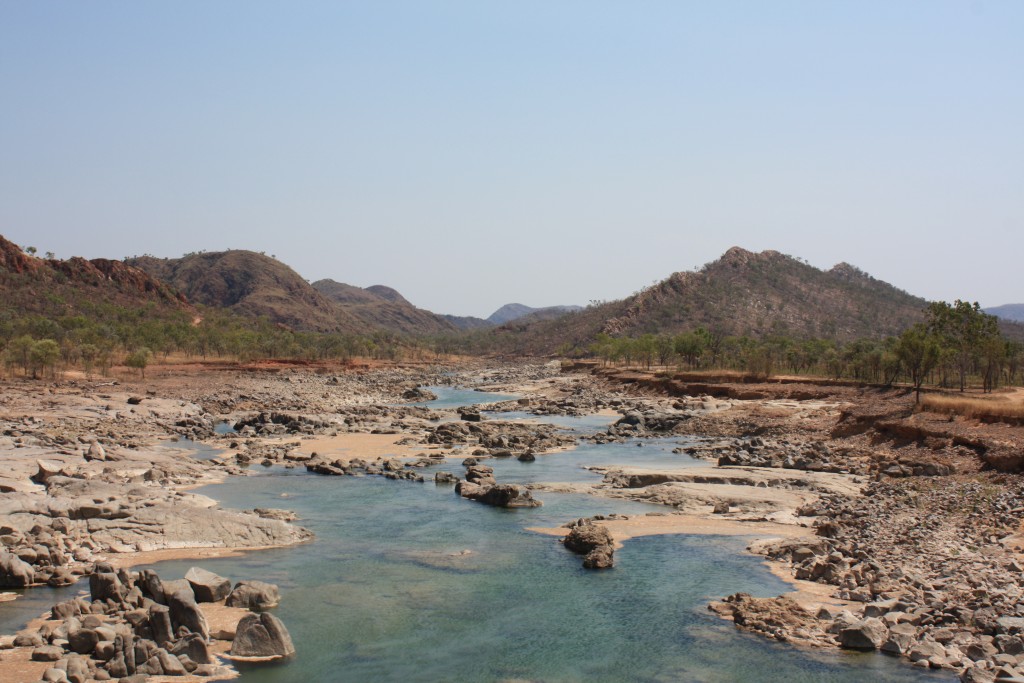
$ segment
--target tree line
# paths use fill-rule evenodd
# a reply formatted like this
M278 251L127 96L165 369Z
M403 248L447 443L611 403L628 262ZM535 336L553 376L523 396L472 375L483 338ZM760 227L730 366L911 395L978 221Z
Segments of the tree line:
M196 359L233 359L244 361L276 358L316 361L343 361L356 357L391 360L422 357L431 352L426 344L393 333L374 331L364 335L294 331L263 318L253 319L213 309L202 310L199 317L186 312L160 310L152 306L134 308L103 304L85 314L65 316L17 315L8 310L0 313L0 358L7 373L39 378L52 377L64 369L78 368L90 373L108 374L114 365L127 365L143 374L150 363L177 354Z
M909 328L900 335L879 339L861 339L845 343L823 338L796 338L778 335L755 338L744 335L729 335L702 327L678 335L646 334L636 337L615 337L600 333L589 348L589 353L607 363L645 366L676 366L692 370L734 370L765 378L775 374L811 375L889 385L902 380L911 384L919 396L922 384L929 383L948 388L966 389L970 380L977 380L987 393L1003 384L1015 384L1024 379L1024 343L1008 340L1000 334L996 318L983 312L978 305L957 300L954 304L936 302L928 305L925 321Z

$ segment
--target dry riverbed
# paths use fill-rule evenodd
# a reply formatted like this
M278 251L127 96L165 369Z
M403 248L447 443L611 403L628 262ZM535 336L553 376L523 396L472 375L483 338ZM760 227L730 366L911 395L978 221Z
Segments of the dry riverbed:
M123 591L103 597L96 613L123 626L113 635L154 643L157 659L172 670L187 646L154 641L151 623L129 613L163 604L164 594L130 567L163 559L210 557L313 540L287 510L226 510L191 488L245 474L252 463L304 468L325 475L361 474L422 481L439 460L468 458L457 492L490 505L529 506L542 491L570 491L660 504L664 513L566 522L567 527L537 531L568 538L595 568L614 565L614 547L638 536L654 534L741 535L795 591L774 600L732 595L712 607L738 625L780 640L815 646L883 649L915 665L948 668L975 682L1014 674L1024 661L1023 560L1024 489L1016 472L1020 465L1021 428L916 415L905 394L841 387L702 385L690 395L645 373L562 372L557 364L505 366L341 368L161 368L147 382L72 379L57 383L7 380L0 395L0 450L5 466L0 474L0 583L10 586L62 585L96 573L115 576ZM506 422L471 411L435 410L407 404L424 396L420 387L447 383L520 397L491 408L549 415L610 415L618 421L586 438L595 444L667 436L698 436L684 450L707 465L679 467L602 466L595 484L546 482L524 487L495 482L490 459L556 457L579 439L537 421ZM67 629L103 628L69 612L60 620L35 624L0 645L0 680L35 682L53 662L31 662L33 650L52 646L66 672L73 658ZM200 603L200 610L224 637L245 613ZM105 680L111 662L90 652L89 680ZM230 665L215 658L233 644L226 638L208 640L212 668ZM183 457L193 445L172 438L187 438L210 447L205 460ZM230 669L200 669L207 678L230 674ZM98 598L94 592L76 608L89 611Z

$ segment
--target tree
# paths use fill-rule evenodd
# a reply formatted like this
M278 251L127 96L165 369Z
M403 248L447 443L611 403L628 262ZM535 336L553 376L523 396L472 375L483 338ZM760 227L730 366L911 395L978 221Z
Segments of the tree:
M940 342L948 351L951 364L958 374L961 392L965 391L967 375L987 341L1000 337L996 318L982 311L977 301L972 304L957 299L953 305L943 302L933 302L928 306L929 319L928 326L931 333L937 336Z
M911 377L911 381L915 391L915 402L920 403L920 389L925 379L938 363L940 356L939 342L936 337L924 324L919 323L904 332L900 337L895 348L895 353L902 365Z
M142 379L145 379L145 368L147 367L152 356L152 352L147 347L140 347L125 359L125 365L139 370Z
M22 335L11 340L5 352L7 363L10 365L20 365L27 375L30 368L31 356L31 351L35 342L31 336L27 335Z
M53 339L44 339L34 343L31 348L30 353L30 358L33 379L38 378L39 372L44 371L49 368L52 374L57 362L61 356L61 349L59 344Z
M659 365L664 366L668 365L668 361L672 356L674 352L674 347L672 338L666 334L660 334L656 340L656 346Z
M675 337L674 342L674 351L685 360L690 369L694 369L697 365L698 361L709 344L710 334L705 330L701 328L697 330L680 334Z
M83 344L79 349L79 354L81 358L85 372L87 376L91 373L96 360L99 354L99 350L94 344Z

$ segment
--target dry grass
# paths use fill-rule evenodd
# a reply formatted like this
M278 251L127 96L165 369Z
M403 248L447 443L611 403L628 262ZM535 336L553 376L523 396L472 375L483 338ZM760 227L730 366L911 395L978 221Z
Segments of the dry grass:
M921 410L950 415L955 415L992 422L996 421L1014 423L1024 422L1024 401L1018 400L1012 400L1005 397L978 398L974 397L962 397L939 395L923 395L921 399Z

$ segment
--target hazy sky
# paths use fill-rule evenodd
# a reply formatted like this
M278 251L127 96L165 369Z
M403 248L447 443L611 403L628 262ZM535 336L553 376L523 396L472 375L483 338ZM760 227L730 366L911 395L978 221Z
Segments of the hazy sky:
M189 251L246 248L275 255L310 280L327 277L361 286L389 284L418 305L440 312L485 316L507 301L537 306L620 298L654 281L715 259L730 246L780 250L825 268L843 260L928 299L966 298L990 306L1024 299L1024 1L783 2L418 1L0 1L0 235L66 257L178 256Z

